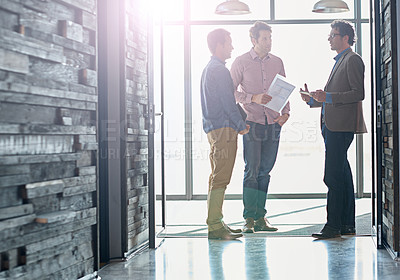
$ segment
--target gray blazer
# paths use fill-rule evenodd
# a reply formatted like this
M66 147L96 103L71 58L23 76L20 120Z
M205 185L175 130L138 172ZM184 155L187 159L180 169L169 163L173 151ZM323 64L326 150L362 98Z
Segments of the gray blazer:
M365 97L364 88L364 71L365 67L361 57L350 49L341 56L335 68L331 73L324 90L332 95L332 104L326 103L325 106L325 125L329 130L337 132L352 132L358 134L367 132L362 111L362 101ZM319 107L323 104L315 101L312 107Z

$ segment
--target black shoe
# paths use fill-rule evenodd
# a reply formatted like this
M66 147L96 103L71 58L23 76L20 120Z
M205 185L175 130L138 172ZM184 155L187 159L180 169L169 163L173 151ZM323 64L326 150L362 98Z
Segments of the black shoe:
M325 225L323 229L322 229L320 233L314 233L313 232L312 237L320 239L323 239L336 238L341 236L340 230L335 229L326 225Z
M356 230L354 226L342 226L341 229L341 235L356 235Z

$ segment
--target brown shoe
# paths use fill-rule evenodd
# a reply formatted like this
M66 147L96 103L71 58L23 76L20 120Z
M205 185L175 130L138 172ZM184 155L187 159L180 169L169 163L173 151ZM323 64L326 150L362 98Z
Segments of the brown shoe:
M231 228L223 222L224 227L232 233L240 233L243 231L240 229L233 229Z
M246 218L246 222L244 226L243 227L242 232L245 233L254 233L254 219L252 218Z
M224 227L221 228L217 230L211 231L208 232L208 239L217 239L228 240L232 240L243 236L242 234L238 233L233 233Z
M257 219L254 226L254 230L255 232L260 231L276 231L279 229L275 227L274 227L268 222L267 218L262 217L258 219Z

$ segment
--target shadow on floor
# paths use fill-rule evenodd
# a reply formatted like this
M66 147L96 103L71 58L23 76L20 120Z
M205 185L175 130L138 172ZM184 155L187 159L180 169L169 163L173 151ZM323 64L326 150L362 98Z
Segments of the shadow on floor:
M252 234L245 234L246 237L256 237L279 236L309 236L315 232L319 232L322 228L324 224L294 224L273 224L280 229L276 232L259 232ZM166 227L164 231L157 236L161 238L190 237L207 237L207 225L171 225ZM356 216L356 231L358 236L371 235L371 213L367 213L362 215ZM243 222L230 223L228 226L242 228Z

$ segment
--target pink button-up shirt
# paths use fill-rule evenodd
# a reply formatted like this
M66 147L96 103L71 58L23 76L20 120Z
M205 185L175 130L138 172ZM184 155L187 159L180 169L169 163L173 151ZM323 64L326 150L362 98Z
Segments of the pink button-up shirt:
M275 119L281 115L279 113L264 106L251 101L252 96L255 94L267 93L268 90L277 73L285 77L285 73L283 63L281 59L275 55L269 54L264 58L260 59L252 47L250 51L236 58L231 67L231 74L234 84L236 101L242 104L247 114L247 120L257 123L265 125L265 116L267 119L268 124L273 124ZM280 112L283 114L289 114L290 108L289 101Z

